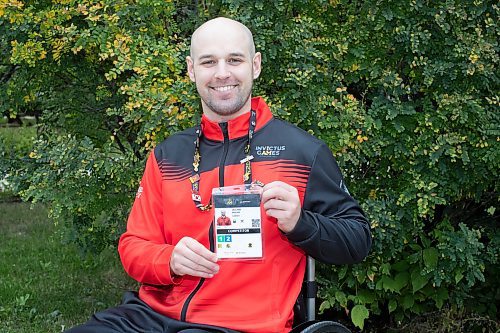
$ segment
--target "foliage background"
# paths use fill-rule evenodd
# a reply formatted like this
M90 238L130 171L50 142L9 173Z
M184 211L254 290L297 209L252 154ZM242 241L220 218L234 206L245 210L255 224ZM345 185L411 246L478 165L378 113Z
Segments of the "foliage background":
M466 309L495 319L500 293L498 285L500 237L498 230L498 177L500 128L498 108L498 4L493 1L339 1L184 1L144 0L129 2L118 0L0 0L0 112L13 118L22 113L35 114L38 121L36 147L28 154L18 153L23 162L2 163L2 172L17 176L10 181L25 199L49 204L50 215L66 233L67 241L77 242L87 252L98 252L115 242L121 233L148 151L168 135L196 123L200 113L198 98L186 75L184 61L193 29L204 20L221 15L238 19L253 30L257 49L263 51L263 70L253 94L266 96L275 114L311 132L328 143L349 180L350 189L366 211L373 227L374 245L371 254L362 264L346 267L320 267L322 311L342 310L361 329L367 319L391 326L403 325L411 317L443 309Z

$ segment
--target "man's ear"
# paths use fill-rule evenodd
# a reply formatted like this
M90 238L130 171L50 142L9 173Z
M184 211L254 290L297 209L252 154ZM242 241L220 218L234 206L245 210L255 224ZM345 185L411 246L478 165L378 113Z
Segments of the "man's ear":
M252 65L253 63L253 79L257 79L260 75L261 71L261 54L260 52L256 52L253 58Z
M187 70L190 78L192 82L195 82L194 65L192 58L189 56L186 57Z

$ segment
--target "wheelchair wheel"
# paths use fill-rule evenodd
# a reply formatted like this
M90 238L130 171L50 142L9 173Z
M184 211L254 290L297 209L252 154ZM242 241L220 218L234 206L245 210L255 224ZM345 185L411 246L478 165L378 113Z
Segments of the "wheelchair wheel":
M315 323L301 331L301 333L352 333L351 331L344 326L338 323L330 321L323 321Z

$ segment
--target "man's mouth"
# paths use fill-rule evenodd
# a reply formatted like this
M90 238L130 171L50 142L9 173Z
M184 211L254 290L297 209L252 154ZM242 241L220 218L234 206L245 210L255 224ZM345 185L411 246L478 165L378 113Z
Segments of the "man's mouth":
M211 88L219 92L226 92L236 87L238 85L225 85L227 86L213 87Z

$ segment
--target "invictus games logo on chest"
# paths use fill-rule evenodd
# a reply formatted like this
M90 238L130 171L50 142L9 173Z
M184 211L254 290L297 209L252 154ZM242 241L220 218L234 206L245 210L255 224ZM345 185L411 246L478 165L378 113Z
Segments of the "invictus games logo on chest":
M256 153L258 156L280 156L281 152L285 151L287 147L283 145L279 146L273 146L269 145L271 146L257 146L255 147Z

